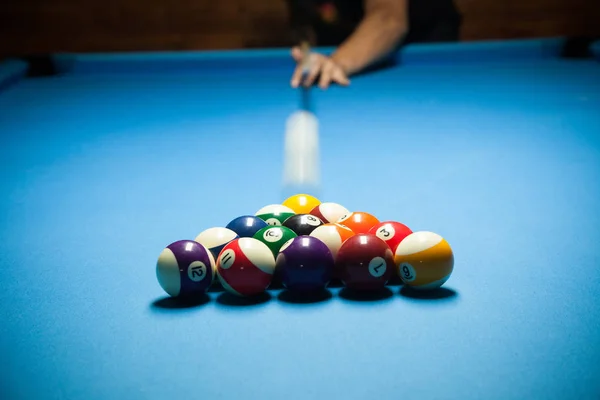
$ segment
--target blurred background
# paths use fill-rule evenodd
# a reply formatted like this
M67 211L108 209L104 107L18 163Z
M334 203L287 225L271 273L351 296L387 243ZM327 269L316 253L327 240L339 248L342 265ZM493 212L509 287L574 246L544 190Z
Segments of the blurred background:
M292 43L285 0L176 0L0 0L0 57L37 55L55 52L83 52L149 50L188 50L284 47ZM464 41L495 39L563 36L576 37L598 37L600 33L600 0L455 0L464 18L461 36Z

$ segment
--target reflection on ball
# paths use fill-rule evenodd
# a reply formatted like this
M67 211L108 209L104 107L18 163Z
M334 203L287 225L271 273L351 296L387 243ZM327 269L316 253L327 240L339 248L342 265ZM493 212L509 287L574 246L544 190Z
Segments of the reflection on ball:
M307 194L296 194L286 199L282 204L283 205L292 209L295 213L300 214L306 214L310 213L312 209L321 203L321 201L315 197Z

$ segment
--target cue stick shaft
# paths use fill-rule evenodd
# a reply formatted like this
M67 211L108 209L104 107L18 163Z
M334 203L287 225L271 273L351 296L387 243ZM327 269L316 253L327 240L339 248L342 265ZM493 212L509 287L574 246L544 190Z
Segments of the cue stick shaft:
M301 63L302 71L302 81L303 83L309 73L310 67L310 46L308 40L301 41L301 48L303 55ZM305 111L311 111L311 88L301 83L301 109Z

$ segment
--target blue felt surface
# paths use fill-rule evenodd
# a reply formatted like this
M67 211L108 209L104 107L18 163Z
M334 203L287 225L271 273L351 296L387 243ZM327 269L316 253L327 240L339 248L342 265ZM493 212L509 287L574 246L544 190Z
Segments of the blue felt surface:
M232 305L221 292L210 292L210 302L190 308L168 308L154 274L155 261L163 246L279 200L284 122L298 105L298 95L288 87L290 69L250 70L216 80L217 73L74 75L26 80L0 93L0 285L0 350L4 365L0 388L5 398L75 399L152 399L175 398L338 399L597 399L600 392L599 228L600 224L600 67L592 60L567 61L540 56L539 60L449 65L425 64L407 65L355 78L350 88L314 92L322 142L323 198L371 212L383 219L399 219L416 230L433 230L446 237L456 252L456 267L442 299L416 299L405 296L393 285L389 299L367 301L348 299L335 287L330 300L309 304L291 304L275 290L268 301L248 306Z
M173 73L190 72L208 74L236 73L269 74L294 67L290 56L290 49L276 49L209 51L176 51L75 54L55 54L52 59L59 74L76 74ZM405 65L418 65L465 64L510 63L517 58L520 62L556 59L565 44L565 38L545 38L543 39L496 41L467 42L457 46L453 43L436 43L405 46L402 51L392 55L386 60ZM332 52L334 48L324 47L313 50L327 54Z
M6 89L11 85L17 82L25 76L27 71L27 63L21 60L13 59L8 59L0 62L0 90Z
M600 61L600 40L597 40L590 44L590 50L592 54L593 58L594 56L596 60Z

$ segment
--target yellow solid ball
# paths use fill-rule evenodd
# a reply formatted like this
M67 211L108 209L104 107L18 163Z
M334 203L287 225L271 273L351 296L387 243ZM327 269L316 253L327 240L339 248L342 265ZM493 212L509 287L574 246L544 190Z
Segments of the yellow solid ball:
M417 231L406 237L397 247L394 258L398 273L400 277L405 285L415 289L429 290L438 288L444 284L449 278L453 271L454 265L454 257L453 252L448 242L441 236L436 233L427 231Z
M283 205L290 208L297 214L308 214L315 207L322 203L321 201L315 197L307 194L296 194L286 199L282 204Z

